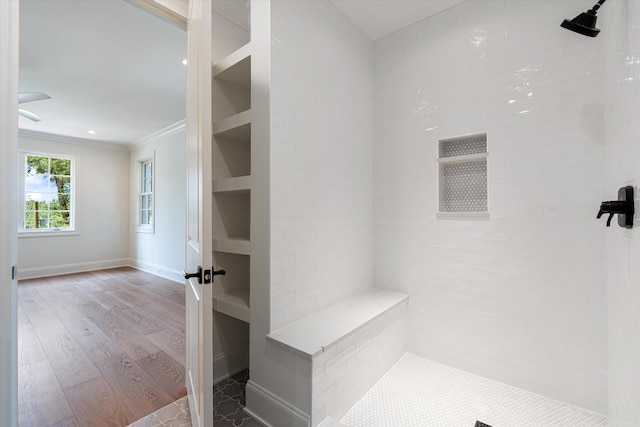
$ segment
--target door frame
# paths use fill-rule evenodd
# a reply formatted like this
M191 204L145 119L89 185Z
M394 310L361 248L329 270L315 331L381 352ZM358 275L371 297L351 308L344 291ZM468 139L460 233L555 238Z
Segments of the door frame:
M0 0L0 69L0 200L8 201L0 211L0 426L16 427L18 423L18 379L17 350L18 345L17 324L17 310L18 306L17 289L17 257L18 240L17 235L17 181L19 62L19 0ZM182 16L180 8L163 0L128 0L131 4L140 3L143 9L154 14L171 23L186 30L186 16Z
M16 227L17 195L16 179L17 175L18 98L19 46L19 0L0 1L0 64L3 64L0 73L0 200L8 201L0 211L0 426L17 426L17 273L14 268L17 264L17 231Z

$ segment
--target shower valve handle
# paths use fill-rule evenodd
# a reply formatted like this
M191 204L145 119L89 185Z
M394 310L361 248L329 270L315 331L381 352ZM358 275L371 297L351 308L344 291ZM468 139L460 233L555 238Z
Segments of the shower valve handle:
M597 218L599 218L604 214L609 214L606 224L608 228L615 213L618 215L618 223L620 227L627 228L633 228L634 204L633 187L629 186L619 188L618 196L618 200L612 201L606 201L601 203Z
M596 218L600 218L604 213L610 213L605 226L609 227L614 214L622 213L623 215L625 212L625 203L620 201L610 201L606 202L602 202L598 213Z

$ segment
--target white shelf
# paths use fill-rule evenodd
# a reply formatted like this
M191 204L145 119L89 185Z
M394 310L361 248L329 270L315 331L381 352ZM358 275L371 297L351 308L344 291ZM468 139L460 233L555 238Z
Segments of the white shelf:
M214 79L225 81L250 90L251 78L251 43L248 43L213 65L212 71Z
M248 138L245 134L247 130L250 132L250 126L245 126L251 124L251 109L249 109L219 121L213 124L213 134L216 136L224 136L236 139L247 139L251 137L249 132ZM234 134L238 133L238 135Z
M214 193L229 192L245 192L251 190L251 176L244 176L236 177L214 180L212 185Z
M216 311L248 323L250 322L250 311L249 302L250 294L248 289L243 289L230 293L219 293L213 295L213 309Z
M226 239L213 239L213 251L231 253L243 255L250 255L251 251L251 245L249 239L233 238Z
M442 164L449 164L470 162L477 161L481 161L487 159L488 155L487 151L482 153L476 153L472 154L438 158L438 162Z

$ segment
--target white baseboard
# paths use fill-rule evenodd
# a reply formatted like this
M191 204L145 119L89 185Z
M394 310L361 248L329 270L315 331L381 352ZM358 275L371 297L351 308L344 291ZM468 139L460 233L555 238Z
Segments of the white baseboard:
M246 405L244 411L266 427L309 427L310 423L310 416L297 408L250 380L246 383Z
M118 259L69 264L32 268L18 269L18 280L54 276L99 270L129 266L129 259L125 258L121 259Z
M166 268L166 267L130 258L128 265L139 270L147 272L170 280L180 283L184 285L185 281L181 271L174 270Z
M230 352L224 354L214 355L213 365L214 385L219 382L248 368L249 364L248 355L249 354L248 345L237 348Z

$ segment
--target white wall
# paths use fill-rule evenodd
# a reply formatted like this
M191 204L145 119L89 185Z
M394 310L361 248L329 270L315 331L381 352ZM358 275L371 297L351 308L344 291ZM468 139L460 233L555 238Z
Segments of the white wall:
M76 233L72 235L33 237L19 237L18 246L19 278L24 278L44 276L128 265L129 202L128 198L129 174L129 152L124 148L112 147L92 141L82 141L72 142L72 139L46 136L23 136L19 138L19 150L50 154L55 154L75 157L75 173Z
M640 181L640 101L640 1L607 2L602 9L603 18L599 24L605 44L606 81L605 86L606 111L605 115L606 143L605 149L606 167L606 186L601 195L602 200L615 199L618 187L632 184L637 192ZM640 204L637 203L634 230L623 230L617 227L607 232L607 272L609 380L609 425L613 427L631 427L640 425L640 313L640 231Z
M376 285L404 291L411 294L408 349L418 355L602 413L606 411L607 368L606 351L605 223L595 218L600 202L605 195L612 197L621 183L604 187L603 132L603 38L587 38L561 28L559 24L592 6L592 1L471 0L375 42L375 99L374 198L375 240L374 276ZM490 221L437 220L437 139L487 131L488 135L488 185ZM607 234L625 234L613 228Z
M271 40L272 54L271 116L271 329L275 330L320 309L372 284L372 105L373 101L372 70L372 42L329 2L286 0L272 1Z
M131 151L129 163L130 218L129 225L131 231L129 242L129 254L131 265L143 270L183 283L182 271L185 265L186 170L185 128L183 124L171 128L147 139ZM155 204L153 233L137 231L137 201L139 177L139 162L154 156L155 152L154 174L155 182L154 194Z

